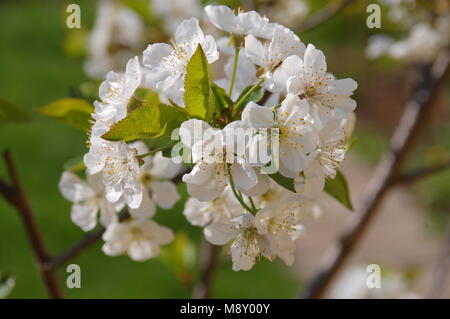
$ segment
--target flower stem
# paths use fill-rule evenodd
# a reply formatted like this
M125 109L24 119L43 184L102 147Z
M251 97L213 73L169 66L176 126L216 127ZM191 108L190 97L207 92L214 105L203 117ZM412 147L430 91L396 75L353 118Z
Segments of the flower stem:
M236 111L240 108L242 104L253 92L254 91L264 82L264 79L262 77L258 82L249 89L234 105L233 108L233 115L235 115Z
M255 204L251 196L248 196L248 198L250 202L251 206L254 211L255 211L259 210L257 209Z
M239 194L235 187L233 177L229 168L228 170L229 174L230 184L232 191L236 198L244 209L253 214L256 213L256 210L254 210L247 205L244 201L242 197L243 196Z
M142 159L148 156L151 156L157 153L157 152L166 150L170 148L176 144L175 142L172 142L168 144L154 149L148 152L137 156L137 158Z
M237 69L238 63L239 54L240 48L239 46L235 46L235 52L233 68L228 94L231 99L231 97L233 92L235 81Z

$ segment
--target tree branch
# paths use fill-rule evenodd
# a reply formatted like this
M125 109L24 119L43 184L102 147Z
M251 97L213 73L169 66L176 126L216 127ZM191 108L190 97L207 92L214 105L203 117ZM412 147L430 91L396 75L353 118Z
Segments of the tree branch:
M212 284L214 276L217 266L217 247L208 242L204 238L202 254L201 277L200 281L194 289L193 297L197 299L206 299L211 297L211 292Z
M444 163L430 167L425 167L409 173L405 173L404 175L400 176L395 180L394 179L393 184L409 184L430 176L445 170L450 169L450 161Z
M44 265L45 269L54 269L62 265L72 258L76 256L83 250L93 244L97 241L102 238L103 233L107 230L102 226L92 232L87 234L84 238L74 244L62 253L52 258L48 259ZM122 211L119 215L119 222L123 221L130 217L129 213L126 211Z
M437 91L448 69L449 61L449 52L445 52L432 66L424 66L420 68L421 78L411 99L407 104L399 125L391 140L390 148L380 161L369 183L362 201L361 207L357 213L359 217L355 224L342 237L337 246L332 247L327 253L318 274L307 287L303 294L303 298L319 298L323 297L345 263L353 253L375 216L379 205L393 182L397 177L404 161L416 139L419 131L432 109Z
M298 26L298 27L294 29L298 32L302 32L311 30L315 28L321 24L337 15L340 11L344 9L348 6L357 0L342 0L338 2L333 1L323 8L316 12L308 19L303 23Z
M20 216L30 243L32 248L33 254L37 263L38 270L40 274L50 297L55 298L63 298L62 290L58 283L56 276L52 269L46 269L45 264L49 258L49 254L46 245L44 244L43 237L40 231L27 198L21 186L16 169L9 151L8 150L3 153L4 159L10 179L12 185L8 185L5 181L0 181L0 193L5 199L9 203L16 209Z

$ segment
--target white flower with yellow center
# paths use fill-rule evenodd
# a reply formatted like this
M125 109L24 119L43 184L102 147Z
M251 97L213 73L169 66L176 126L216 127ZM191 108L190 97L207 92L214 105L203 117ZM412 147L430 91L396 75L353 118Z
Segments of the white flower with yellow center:
M212 63L217 60L219 56L216 43L213 37L209 35L205 36L201 28L197 19L192 18L182 22L176 30L172 45L164 43L158 43L149 45L143 54L144 67L146 67L145 86L155 90L165 97L172 100L180 106L184 105L183 99L184 91L184 81L187 65L199 45L201 46L209 63Z
M327 67L324 54L319 50L315 48L312 44L308 44L303 59L295 55L288 57L275 72L274 77L274 81L281 86L285 86L288 94L286 100L295 105L301 105L305 99L312 108L310 111L314 118L319 117L324 120L338 116L346 116L356 108L356 102L350 97L357 87L357 83L353 80L349 78L336 80L334 76L327 72Z
M303 57L306 48L297 35L287 28L280 25L274 27L272 36L270 40L263 40L261 41L252 35L247 36L245 39L245 53L248 59L260 67L258 74L265 79L265 85L271 92L278 92L282 91L284 87L276 84L273 79L273 75L275 71L283 62L288 56L295 55Z
M272 157L279 156L279 169L280 173L287 177L295 177L305 168L307 156L314 148L317 137L313 129L312 123L308 117L309 106L306 100L296 106L284 100L279 108L274 112L271 108L263 107L253 102L248 103L242 114L242 121L251 127L257 129L278 129L278 137L269 132L269 136L263 136L259 134L255 137L260 139L278 138L279 143L279 151L271 149ZM272 143L267 143L267 145L275 145Z
M192 225L204 227L205 226L218 221L230 220L242 213L242 207L236 199L233 194L229 185L222 194L216 198L210 201L206 201L202 202L193 197L191 197L186 201L183 214Z
M300 214L304 213L302 210L302 199L297 195L291 193L292 195L285 193L283 200L272 201L266 204L265 207L258 211L255 216L255 224L259 233L267 237L270 243L271 250L274 255L278 255L287 265L291 266L294 262L295 242L301 234L303 227L300 223Z
M134 57L127 62L125 73L110 72L106 75L106 79L101 84L99 88L99 96L102 101L94 101L95 110L92 116L95 122L91 130L91 134L99 137L108 131L112 125L126 117L127 113L127 107L136 90L140 86L142 79L142 75L141 66L138 57Z
M337 169L340 168L345 157L346 149L346 144L347 138L345 132L345 121L337 120L331 120L318 132L319 136L318 142L315 150L311 153L310 158L312 160L304 170L305 186L305 194L310 197L318 196L323 190L326 178L333 179L335 178Z
M103 235L103 239L105 243L102 247L103 252L107 255L112 256L116 256L126 254L134 261L144 261L159 255L160 251L160 245L168 244L173 240L174 236L172 231L168 228L160 225L150 220L134 219L136 220L127 221L120 223L114 223L109 226Z
M237 271L242 270L249 270L254 266L257 256L263 256L270 259L273 259L273 253L271 250L270 242L267 236L262 235L259 233L255 224L255 219L253 215L246 213L226 222L218 221L204 228L204 234L206 239L211 243L215 245L224 245L230 242L230 252L233 264L233 270Z
M234 186L249 196L259 195L265 192L269 185L268 177L259 173L257 167L247 162L245 155L248 142L244 134L240 134L241 122L237 121L230 123L222 130L212 128L206 123L202 121L193 119L182 123L180 130L180 134L181 140L184 144L192 149L192 159L195 165L190 173L183 176L183 181L187 183L187 190L190 195L201 201L206 201L214 199L221 194L230 182L230 172L233 179ZM239 147L242 152L238 151Z
M73 203L71 210L71 219L75 224L85 231L93 230L97 224L97 217L100 212L100 222L104 227L117 220L116 212L122 208L123 203L119 202L115 205L106 200L105 195L105 190L100 175L91 175L87 174L87 181L80 179L75 173L66 170L62 175L59 184L60 191L66 199Z
M152 156L148 156L143 159L145 163L141 166L137 179L143 188L143 197L141 205L135 209L129 209L129 213L136 218L148 218L154 216L156 209L156 205L164 209L171 209L180 198L175 185L170 179L176 176L179 172L181 168L181 164L174 163L172 159L163 157L162 153L159 152ZM147 147L141 140L130 144L130 147L135 148L139 156L149 152Z
M265 17L261 17L260 14L255 11L244 12L239 9L236 15L233 10L226 6L222 5L206 5L205 11L211 21L217 28L227 32L232 33L238 36L242 36L251 34L255 36L268 39L271 38L273 29L276 24L272 23Z

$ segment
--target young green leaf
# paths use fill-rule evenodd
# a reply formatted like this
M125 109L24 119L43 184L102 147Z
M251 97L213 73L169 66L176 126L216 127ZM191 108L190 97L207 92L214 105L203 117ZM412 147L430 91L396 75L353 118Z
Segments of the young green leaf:
M0 100L0 123L8 123L23 122L29 120L29 116L27 112L17 105L11 102L1 99Z
M343 205L350 210L353 210L353 207L351 201L348 185L345 176L338 170L334 179L327 179L325 183L325 187L324 189L327 193L333 197Z
M83 99L73 98L64 98L66 99L61 99L43 106L36 109L40 113L50 117L58 119L73 127L78 128L83 130L87 130L90 126L89 121L91 117L91 113L94 111L94 107L90 103Z
M166 128L160 124L160 110L157 104L151 106L146 104L128 113L128 115L122 120L113 125L109 131L102 136L102 138L112 141L124 141L126 142L135 140L141 138L154 138L162 135Z
M231 105L233 103L230 97L229 97L224 89L220 87L213 83L211 85L211 90L213 94L215 99L215 103L218 109L218 111L220 111L226 108Z
M164 104L152 105L145 104L140 107L130 112L125 119L122 120L113 125L109 131L101 137L112 141L123 141L127 142L142 138L157 138L170 133L184 121L188 118L183 109Z
M284 176L278 172L277 173L271 174L268 176L281 186L290 191L296 193L294 180L293 178L289 178Z
M249 92L253 87L253 85L246 87L242 92L238 98L237 101L239 101L239 105L236 105L236 108L242 108L244 107L250 102L258 103L263 98L264 94L264 89L260 86L256 87L251 93L246 96L247 92Z
M185 91L184 96L185 110L190 116L202 119L206 119L212 115L210 108L210 90L208 70L208 62L201 46L198 45L197 49L187 65L187 70L184 87Z

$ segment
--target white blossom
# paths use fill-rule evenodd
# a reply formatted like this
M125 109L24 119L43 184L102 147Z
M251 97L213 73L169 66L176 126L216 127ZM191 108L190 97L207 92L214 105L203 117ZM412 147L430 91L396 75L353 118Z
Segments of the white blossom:
M200 27L197 19L192 18L182 22L176 30L172 45L164 43L150 44L144 52L143 62L146 69L145 85L157 91L164 97L171 99L180 106L184 105L183 99L184 91L184 80L186 73L187 64L199 45L201 45L209 64L217 60L219 56L216 43L213 37L209 35L205 36Z
M275 112L271 109L260 106L252 102L248 103L242 114L242 120L251 127L257 129L269 129L274 128L279 130L279 154L272 154L279 157L279 169L280 173L287 177L296 177L305 167L307 158L307 154L314 150L317 137L313 129L312 124L308 118L309 105L305 100L301 100L296 104L283 102L281 107L277 108ZM264 135L263 139L268 139Z
M283 62L288 56L295 55L303 57L306 47L300 40L297 35L287 28L280 25L278 25L273 28L273 33L270 40L263 40L261 41L252 35L248 35L245 39L245 53L248 59L260 67L259 74L266 79L265 84L270 91L277 92L281 91L283 87L275 83L273 79L273 75L275 71Z
M154 216L156 209L156 205L164 209L171 209L180 198L175 185L170 179L177 175L181 168L180 164L174 163L172 159L163 157L161 152L157 152L154 156L148 156L144 158L144 164L140 167L140 171L137 178L138 182L142 185L143 191L143 198L140 206L134 209L130 209L129 213L136 218L148 218ZM143 142L139 141L130 144L130 147L135 148L138 155L142 155L148 153L148 148Z
M341 165L344 159L346 150L346 137L343 125L345 122L337 120L332 120L327 123L318 133L319 138L315 149L311 154L309 158L309 163L304 170L305 184L305 189L309 196L317 196L324 188L326 178L333 179L335 178L337 170Z
M239 53L237 66L236 70L235 79L233 90L231 97L233 101L236 101L244 89L257 82L256 72L257 70L254 64L248 59L246 57L244 52L240 51ZM230 85L233 71L234 63L234 54L228 58L227 62L224 67L224 72L226 77L222 79L216 80L215 83L221 87L227 92L228 92Z
M255 222L255 217L250 214L246 213L232 219L230 222L216 222L204 228L204 234L206 239L214 245L223 245L230 243L229 248L233 264L233 270L248 270L252 268L258 256L263 256L268 258L272 258L272 253L269 240L266 236L259 234Z
M235 186L250 196L264 193L268 187L268 177L259 173L255 167L248 162L245 157L245 152L237 155L234 148L230 149L230 140L237 145L246 146L248 142L245 141L246 136L236 133L240 123L234 122L227 125L223 130L213 129L207 123L197 120L190 120L185 122L181 125L180 132L181 139L185 145L192 148L192 157L195 165L190 173L183 176L183 181L187 183L187 189L189 194L201 201L205 201L214 199L222 193L229 182L229 171L233 177ZM204 130L205 134L201 137L196 139L196 130Z
M89 36L88 43L88 58L85 64L85 70L88 75L94 78L102 78L108 71L121 69L125 64L127 60L133 56L138 49L141 49L144 37L144 25L141 19L135 12L128 8L119 4L117 1L105 0L101 0L98 5L97 14L94 27Z
M62 175L59 184L60 191L66 199L73 203L71 210L71 218L74 223L85 231L92 230L97 224L97 217L100 212L100 221L103 226L107 226L111 223L117 220L116 212L120 210L122 206L120 202L115 205L106 200L101 176L97 175L91 175L87 174L87 178L85 182L75 174L69 171L65 171Z
M181 22L187 18L194 17L199 18L202 12L199 1L200 0L151 0L151 3L153 11L158 17L162 18L165 29L169 32L175 32L178 26Z
M134 219L136 220L127 221L120 223L114 223L109 225L103 236L104 244L101 248L106 255L113 256L127 254L133 261L144 261L148 259L156 257L160 252L160 246L172 242L174 237L172 231L168 228L160 225L150 220Z
M191 196L186 202L183 214L192 225L204 227L205 226L218 221L228 221L236 217L242 213L242 207L236 199L233 194L229 185L222 194L216 198L210 201L204 201L202 202Z
M311 107L311 113L314 117L317 113L321 120L328 119L340 115L347 115L356 108L356 102L350 97L357 86L356 82L349 78L337 80L328 72L324 54L319 50L315 48L312 44L308 44L303 58L294 55L287 58L280 67L276 71L274 77L276 82L281 86L286 85L288 95L285 101L294 105L301 105L305 99Z
M262 17L255 11L244 12L239 9L236 15L233 10L226 6L222 5L207 5L205 8L206 13L213 24L218 28L224 31L236 34L240 36L252 34L253 36L269 39L272 35L272 31L275 25L274 23L269 23L269 19Z

